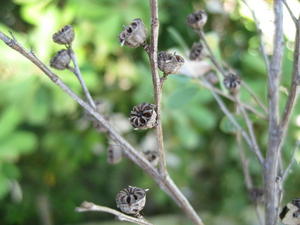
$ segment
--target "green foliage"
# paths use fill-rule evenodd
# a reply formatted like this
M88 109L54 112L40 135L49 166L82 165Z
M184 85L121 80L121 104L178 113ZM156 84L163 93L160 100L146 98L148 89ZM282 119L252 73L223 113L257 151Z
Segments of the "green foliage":
M76 224L93 221L99 221L103 224L111 224L105 221L113 219L110 215L100 214L78 214L73 211L84 199L115 208L115 195L123 186L132 185L150 188L145 215L171 214L153 219L158 224L189 224L185 218L176 216L180 211L172 200L158 188L155 183L138 168L125 158L119 165L109 165L106 161L107 142L105 135L97 133L84 116L84 112L65 94L56 87L30 63L1 43L0 50L2 56L0 63L0 224L10 225L25 224L42 224L38 219L41 214L36 205L40 203L41 196L46 196L54 224ZM60 47L51 42L52 34L64 25L70 23L74 25L76 36L74 46L84 78L95 99L108 101L111 109L110 115L123 114L126 118L133 105L143 102L153 102L152 83L148 59L141 49L121 48L117 37L123 25L138 17L142 18L149 29L150 23L148 1L134 0L87 0L83 1L71 0L10 0L0 4L0 31L13 30L19 42L30 48L46 63ZM205 218L209 224L253 224L253 209L249 209L250 202L246 192L234 134L236 130L220 110L209 91L200 87L189 78L178 75L170 75L164 86L163 109L163 122L169 169L176 182L188 197L197 210L206 213ZM209 43L217 57L235 68L260 97L266 102L266 85L265 66L259 52L253 21L244 18L237 5L230 15L209 10L209 21L205 28ZM198 36L187 27L185 19L187 14L201 7L210 9L205 1L191 0L192 1L162 0L160 4L160 50L176 49L184 54L194 41L198 41ZM299 118L300 106L298 103L292 119L284 154L285 161L289 161L295 139L300 139L299 126L295 122ZM255 120L254 124L260 144L264 151L267 144L266 123L250 115ZM131 130L124 133L125 137L140 150L141 141L152 132L136 132ZM57 71L61 79L82 96L80 86L74 76L64 71ZM291 49L286 49L284 61L284 89L289 83L291 68ZM255 186L261 186L259 166L254 156L248 151L251 171L255 178ZM287 183L286 198L299 195L299 180L290 178ZM251 105L257 105L243 89L240 98ZM234 111L234 104L226 100L230 110ZM299 164L294 169L293 173L299 174ZM237 118L243 127L242 119ZM299 161L299 152L295 155Z

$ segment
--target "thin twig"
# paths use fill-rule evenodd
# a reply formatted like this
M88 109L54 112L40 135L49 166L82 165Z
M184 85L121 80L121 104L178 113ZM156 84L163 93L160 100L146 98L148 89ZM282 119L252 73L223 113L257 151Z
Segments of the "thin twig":
M108 207L97 205L93 203L89 202L83 202L79 208L78 206L75 210L78 212L82 212L95 211L108 213L116 216L118 220L132 223L142 225L154 225L143 218L138 218L126 215L114 209L112 209Z
M145 157L122 137L116 131L109 123L106 119L93 108L74 93L64 82L43 63L35 56L31 52L27 50L16 41L12 39L0 31L0 39L7 45L11 48L18 52L30 61L40 69L45 75L49 77L51 81L59 87L83 108L92 115L99 124L100 124L107 130L108 134L112 140L122 146L122 150L125 156L137 165L153 178L154 181L173 199L174 199L177 204L196 225L204 225L201 219L197 214L186 198L179 190L177 186L169 176L163 178L158 172Z
M155 103L157 107L157 121L156 132L158 148L159 156L159 168L161 173L164 178L167 174L165 154L163 138L163 132L161 120L161 100L162 94L161 90L160 77L158 71L157 57L158 49L159 24L158 15L158 4L157 0L149 0L150 4L151 12L151 38L150 49L148 53L150 61L151 67L153 85L154 91Z
M208 52L208 57L211 61L215 67L221 74L224 77L228 76L227 75L227 74L223 67L218 61L210 47L206 39L204 32L201 30L199 31L198 32L199 36ZM254 91L248 86L247 85L246 89L254 99L262 108L265 112L267 112L266 108L262 102L259 99L256 95ZM246 86L246 84L243 85Z
M239 132L238 131L236 135L237 139L237 142L239 147L239 151L242 167L246 188L248 192L249 196L251 196L251 192L253 189L253 180L251 176L249 166L249 162L247 158L246 157L244 148L242 142L241 137L241 133ZM261 214L260 214L257 202L255 200L251 199L253 206L254 206L257 217L259 224L259 225L263 225L263 220Z
M227 108L225 104L221 98L213 91L211 89L211 93L217 102L220 108L230 121L235 127L240 133L241 131L242 136L246 142L252 152L254 153L258 160L261 165L263 165L264 161L263 157L259 154L258 153L252 143L251 139L248 135L246 131L242 128L233 115ZM207 84L205 85L212 85L207 82L207 81L203 79L203 82Z
M203 87L209 90L213 91L218 94L234 102L236 102L236 99L230 95L225 93L221 90L211 85L207 85L207 84L200 80L197 80L198 83ZM240 106L241 104L244 108L253 113L257 116L263 119L265 119L267 118L266 115L265 115L258 111L253 107L252 106L247 104L243 102L240 102Z
M253 147L256 155L257 155L257 157L263 161L264 161L264 159L262 155L261 151L257 142L257 138L256 138L252 122L249 117L243 106L241 105L241 101L239 100L239 96L236 97L237 106L243 117L246 123L246 124L248 131L252 144Z
M296 26L298 26L298 22L297 17L296 17L287 3L286 0L283 0L283 2L289 13L292 19Z
M74 69L69 68L69 70L75 74L78 79L86 97L86 98L91 106L95 109L96 107L96 105L86 85L80 70L76 56L74 52L71 47L68 49L72 61L74 65Z
M296 162L295 155L300 146L300 142L299 140L296 144L296 145L293 150L290 162L283 173L282 178L282 183L284 184L287 178L294 163Z
M293 69L291 83L289 91L289 95L281 121L280 125L280 129L283 131L284 135L285 135L293 109L297 100L298 96L298 90L300 82L300 55L299 57L300 51L300 23L297 23L296 35L295 40L294 54Z
M258 105L263 109L266 114L268 114L268 110L267 108L256 95L252 89L250 88L246 82L242 82L241 84L245 89L246 90L247 90Z
M279 128L279 88L281 75L281 71L283 52L284 48L283 47L284 42L283 35L283 9L282 0L274 0L275 28L273 56L270 65L270 71L268 79L269 115L269 126L268 135L269 133L268 147L264 170L265 198L265 225L273 225L277 224L280 199L280 188L277 183L276 179L278 172L278 168L280 153L280 144L282 136L282 132Z
M269 71L269 59L264 46L265 45L262 38L263 34L259 24L259 21L257 17L256 16L255 12L249 5L246 0L242 0L242 1L247 7L250 11L251 13L256 26L257 33L258 33L260 49L262 55L266 66L266 70Z

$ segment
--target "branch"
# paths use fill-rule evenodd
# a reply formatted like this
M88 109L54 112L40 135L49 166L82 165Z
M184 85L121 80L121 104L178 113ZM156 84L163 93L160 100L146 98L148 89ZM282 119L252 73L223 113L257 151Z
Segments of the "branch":
M64 82L43 63L30 51L27 50L22 46L15 40L9 37L0 31L0 39L7 45L11 48L18 52L34 64L55 84L60 88L67 94L83 108L93 116L97 121L100 124L107 130L108 134L112 140L122 146L122 148L124 155L137 165L153 178L154 181L171 197L175 200L177 204L196 225L205 225L190 204L186 198L180 191L169 176L163 177L157 171L146 158L122 137L117 133L115 129L111 126L107 120L93 108L74 93Z
M251 192L253 189L253 180L250 173L249 166L249 162L247 158L246 157L244 149L241 138L241 136L240 132L237 132L236 138L237 136L237 141L239 148L240 157L242 166L242 169L244 177L246 188L248 192L249 196L251 196ZM253 206L254 206L257 217L259 224L259 225L263 225L263 221L260 213L259 210L257 202L252 199L251 199Z
M295 155L300 146L300 142L299 140L296 144L295 148L293 149L292 156L290 162L287 167L283 173L282 178L282 183L284 184L288 176L293 165L296 161L295 159Z
M280 145L282 137L282 132L279 128L278 121L279 123L279 93L280 77L282 63L283 51L283 45L284 41L283 36L283 11L282 0L274 0L275 27L275 31L273 55L270 66L270 69L268 79L268 86L269 108L269 128L268 135L269 133L268 147L267 154L265 162L264 174L265 194L265 225L273 225L277 224L278 218L278 212L280 200L280 188L276 181L277 174L280 155Z
M264 162L264 158L263 157L260 149L257 143L257 138L256 138L252 122L249 117L243 106L242 106L238 96L237 96L236 100L237 102L237 106L241 113L246 123L250 138L252 143L253 149L259 160L263 160L261 161Z
M86 201L82 203L81 206L76 208L75 211L80 212L82 212L95 211L108 213L116 216L118 220L132 223L142 225L154 225L142 218L138 218L130 216L129 216L118 211L104 206L100 206L90 202L86 202Z
M287 3L286 0L283 0L283 2L289 13L292 19L296 26L298 26L298 21L296 17Z
M91 106L95 109L96 107L95 103L87 87L81 74L80 68L79 68L77 59L75 54L72 48L70 46L69 51L69 53L72 61L74 65L74 70L73 68L69 68L69 70L75 74L78 79L86 97L86 98Z
M244 139L252 152L255 154L260 164L263 165L264 161L263 157L259 154L257 150L253 145L251 139L248 135L247 133L240 125L236 120L233 115L227 108L225 104L221 98L213 91L211 89L211 93L217 102L220 107L220 108L230 121L236 128L241 134ZM207 82L207 81L203 79L203 82L207 84L205 85L212 85Z
M155 103L157 107L157 120L156 133L158 145L159 157L160 161L159 162L159 168L162 176L166 176L167 174L165 154L164 147L163 136L163 132L161 120L161 96L162 98L160 79L158 71L157 57L158 45L159 26L158 13L158 4L157 0L149 0L151 9L151 39L150 48L148 53L151 66L152 77L153 85L154 89Z
M249 87L247 83L243 82L241 84L245 89L246 90L247 90L258 105L263 109L266 114L268 114L268 109L266 107L260 100L256 95L253 90Z
M297 93L300 82L300 55L299 57L300 51L300 23L297 23L296 31L295 44L294 51L294 55L293 68L291 85L290 86L288 99L285 108L284 113L282 117L280 125L280 129L285 133L287 129L291 115L292 112L296 101L297 101L298 94Z
M236 102L236 99L230 95L229 95L225 93L221 90L211 85L206 85L208 84L200 80L197 80L200 85L209 90L213 91L217 94L222 96L234 102ZM250 105L247 104L243 102L240 102L241 107L242 106L249 111L250 111L259 117L263 119L266 119L266 115L264 115L260 112L258 111Z
M223 68L223 67L218 61L212 51L206 39L204 32L201 30L199 31L198 32L199 36L208 52L208 56L211 61L217 70L221 73L223 77L225 77L227 76L226 72ZM245 82L242 82L243 85L250 94L259 105L260 106L261 106L263 110L267 113L266 107L264 105L255 94L255 93L250 87L245 84L243 84Z
M249 5L246 0L242 0L242 1L247 7L250 11L251 13L256 26L256 29L258 33L259 39L260 50L264 60L266 67L267 71L269 71L269 59L266 52L264 45L265 45L262 39L262 35L263 35L262 31L259 25L259 22L254 11Z

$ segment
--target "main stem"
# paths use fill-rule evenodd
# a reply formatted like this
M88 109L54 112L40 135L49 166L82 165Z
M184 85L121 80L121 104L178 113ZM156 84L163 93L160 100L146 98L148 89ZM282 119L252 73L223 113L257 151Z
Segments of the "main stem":
M274 3L275 25L275 29L274 46L273 55L269 70L269 75L268 84L269 88L268 92L269 100L269 134L268 147L267 154L265 162L264 174L265 196L265 225L276 225L278 221L278 212L280 200L279 197L279 188L277 180L278 169L280 154L282 131L279 126L279 93L280 77L282 60L283 52L283 21L282 4L282 0L275 0Z
M151 39L149 55L151 67L152 77L153 84L154 90L155 103L157 107L157 121L156 132L158 148L160 159L159 166L160 172L163 177L167 176L166 162L164 149L163 138L163 132L161 120L161 96L162 98L160 79L158 71L157 57L158 45L159 28L158 11L158 4L157 0L150 0L151 14Z

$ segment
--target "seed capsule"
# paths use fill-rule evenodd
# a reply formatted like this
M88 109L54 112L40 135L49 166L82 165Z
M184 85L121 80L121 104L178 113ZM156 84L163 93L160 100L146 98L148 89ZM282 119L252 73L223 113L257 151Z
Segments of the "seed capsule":
M132 126L136 129L146 129L155 127L157 124L157 120L156 105L147 103L142 103L138 105L133 107L132 111L131 111L129 119Z
M147 36L145 27L143 22L141 19L137 18L136 20L135 18L129 26L125 26L123 31L121 32L119 36L119 40L122 46L125 45L129 47L135 48L140 46L145 43Z
M165 51L163 51L158 53L158 67L163 73L167 75L170 74L174 74L178 73L180 69L184 63L184 58L178 55L169 53Z
M201 10L198 11L187 16L187 24L191 27L197 30L198 30L202 29L205 24L206 24L207 20L207 15L205 11Z
M54 68L59 70L63 70L67 68L71 60L71 58L69 54L68 50L63 49L56 53L56 55L52 58L50 62L50 66Z
M239 90L241 82L241 80L239 76L232 73L229 74L225 77L223 81L224 85L228 90L229 88L230 93L233 94L237 93L238 89Z
M201 61L205 56L204 52L204 48L202 44L200 42L198 43L194 43L191 49L190 54L189 56L190 60L195 61Z
M280 218L283 224L290 225L299 225L300 223L300 198L296 199L295 199L290 202L284 207L279 215Z
M149 190L136 187L128 186L128 187L122 190L117 194L116 199L116 203L118 208L123 212L127 214L131 214L140 217L140 211L144 208L146 201L146 192Z
M153 150L146 150L148 151L144 151L143 153L147 160L155 167L158 165L159 159L159 155L157 151Z
M71 25L66 25L60 30L54 34L53 34L52 38L54 42L60 44L64 45L68 44L69 45L73 42L74 38L74 31Z

